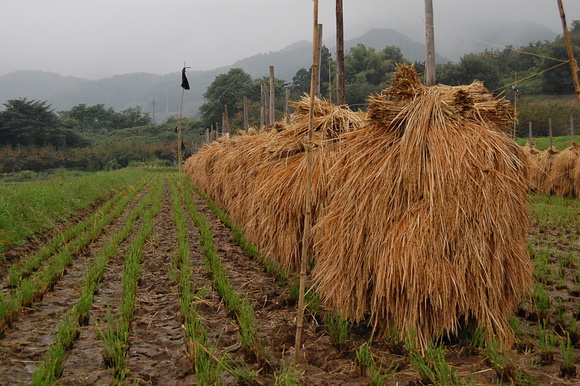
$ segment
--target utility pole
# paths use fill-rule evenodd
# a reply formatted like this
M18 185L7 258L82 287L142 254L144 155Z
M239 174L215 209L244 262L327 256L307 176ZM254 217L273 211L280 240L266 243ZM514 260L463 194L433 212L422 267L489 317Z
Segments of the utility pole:
M570 37L566 21L565 13L563 7L562 0L557 0L558 5L562 24L564 34L564 38L566 43L573 80L576 94L579 105L580 105L580 83L578 77L578 69L576 60L575 60Z
M343 0L336 0L336 28L337 36L336 34L337 56L337 82L336 86L337 92L337 105L341 105L346 104L344 63L344 40L343 17Z
M435 86L435 51L434 28L433 5L432 0L425 0L425 9L426 19L425 23L426 33L426 51L425 74L425 78L426 86Z

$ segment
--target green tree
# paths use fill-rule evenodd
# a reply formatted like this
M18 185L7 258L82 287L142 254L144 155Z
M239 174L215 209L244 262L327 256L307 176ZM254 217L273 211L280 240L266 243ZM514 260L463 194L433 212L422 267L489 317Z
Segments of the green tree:
M243 110L243 96L250 96L254 84L250 75L240 68L232 68L225 74L218 75L210 85L204 94L205 103L199 109L204 124L208 126L215 122L221 122L222 117L225 110L225 105L228 105L228 114L230 117L237 114Z
M138 126L146 125L151 123L151 118L147 114L143 112L140 106L129 108L120 112L115 112L113 108L105 108L105 104L99 104L91 106L84 104L79 104L68 111L60 112L61 118L69 123L72 127L77 129L82 132L94 134L105 134L117 130Z
M493 91L502 85L501 76L495 56L493 52L488 51L478 54L469 54L461 57L459 64L448 63L437 67L436 71L438 83L452 85L467 85L476 80L482 81L488 90Z
M26 98L21 98L7 101L4 105L6 109L0 113L0 145L7 145L40 146L51 145L60 147L67 146L75 146L87 143L76 131L61 127L61 123L58 117L50 108L46 101L27 100Z
M292 85L291 83L292 91L292 95L293 99L297 99L301 98L303 94L310 94L311 71L302 68L297 71L292 80Z

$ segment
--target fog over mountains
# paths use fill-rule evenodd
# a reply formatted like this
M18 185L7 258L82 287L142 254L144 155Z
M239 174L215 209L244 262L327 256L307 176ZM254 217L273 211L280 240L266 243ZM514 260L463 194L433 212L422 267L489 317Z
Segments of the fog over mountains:
M175 73L161 75L138 72L129 74L122 74L99 80L90 80L40 71L16 71L0 77L0 103L4 103L8 100L22 97L49 102L55 111L63 111L83 103L89 105L102 104L120 111L130 107L141 106L142 110L151 114L155 111L155 120L158 124L169 116L178 114L181 95L181 69L176 69ZM225 73L231 68L242 68L254 78L269 76L269 66L274 66L276 78L291 82L294 75L301 68L309 68L311 64L312 46L308 41L299 41L279 51L261 54L242 59L230 65L207 71L191 71L187 73L191 89L185 92L183 115L192 118L197 112L200 105L204 103L203 94L217 75ZM520 47L536 41L552 41L558 34L542 26L534 23L519 23L515 25L497 25L486 31L473 31L475 36L484 36L477 41L454 35L445 39L439 38L436 43L437 59L439 63L449 61L456 62L465 53L480 52L486 49L498 49L506 45ZM345 41L345 52L358 43L380 50L387 46L398 46L408 60L422 62L425 56L425 46L392 29L374 29L357 38ZM335 55L334 39L325 42L334 59ZM481 41L490 42L498 46L491 46Z

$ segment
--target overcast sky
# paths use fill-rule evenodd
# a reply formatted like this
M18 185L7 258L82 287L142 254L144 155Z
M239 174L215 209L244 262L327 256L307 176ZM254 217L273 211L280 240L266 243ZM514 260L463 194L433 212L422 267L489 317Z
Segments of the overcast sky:
M279 50L298 40L312 41L313 0L0 0L0 75L19 70L42 70L91 79L97 79L119 74L138 72L166 74L180 70L184 62L195 70L206 70L232 64L236 61L256 54ZM472 26L500 21L530 21L544 25L558 34L563 34L556 0L433 0L434 6L436 48L437 37L449 33L477 39L470 31ZM424 42L424 0L344 0L345 39L352 39L372 28L393 28L420 42ZM319 0L319 23L323 24L325 40L335 35L335 0ZM563 0L568 24L580 18L580 0Z

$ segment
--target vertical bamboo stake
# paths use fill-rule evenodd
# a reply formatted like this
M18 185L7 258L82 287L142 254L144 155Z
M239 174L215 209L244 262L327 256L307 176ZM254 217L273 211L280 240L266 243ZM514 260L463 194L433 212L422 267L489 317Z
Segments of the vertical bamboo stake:
M552 148L552 141L553 137L552 128L552 121L550 117L549 119L549 132L550 144L550 148Z
M247 96L244 96L243 99L243 108L244 126L244 130L247 134L249 128L249 124L248 105L248 100Z
M181 140L182 134L182 110L184 98L184 94L185 90L182 86L182 91L180 107L179 115L178 134L178 139L177 143L178 149L178 168L180 174L182 171L182 144ZM184 69L185 71L186 64L184 61Z
M318 24L317 27L317 42L318 42L317 46L318 64L322 63L321 62L321 56L322 40L323 28L322 24ZM315 93L316 97L321 98L321 70L317 71L317 75L315 85L316 83L316 88Z
M265 122L265 84L261 82L261 89L260 87L261 92L260 97L260 129L264 128Z
M291 91L290 87L287 87L285 90L285 113L286 123L288 126L291 122L290 109L289 103L290 99L290 95Z
M336 87L337 91L337 105L342 105L346 103L345 87L344 80L345 75L344 72L344 40L343 17L343 0L336 0L336 30L337 34L336 38L337 50L337 83Z
M426 19L425 23L426 33L426 47L425 78L426 86L435 86L435 52L434 29L433 4L433 0L425 0L425 9Z
M274 70L274 66L269 66L270 81L270 85L269 90L270 88L269 103L269 123L270 125L274 125L275 121L275 83Z
M580 105L580 83L578 77L578 69L576 60L575 60L570 37L566 21L565 13L563 7L562 0L557 0L563 29L564 37L566 44L572 75L573 80L576 94L579 105Z
M313 61L311 79L309 116L308 139L306 145L307 175L305 195L305 208L304 231L302 244L300 272L299 298L295 344L295 351L294 362L298 363L301 354L302 334L305 305L304 299L305 295L306 269L307 267L310 239L310 233L312 210L311 196L313 167L312 162L312 144L314 120L314 100L316 88L316 82L318 70L318 21L318 0L314 0L313 27Z
M230 126L228 109L228 105L224 105L224 124L225 122L224 129L224 133L228 133L229 135L233 134L231 132Z

